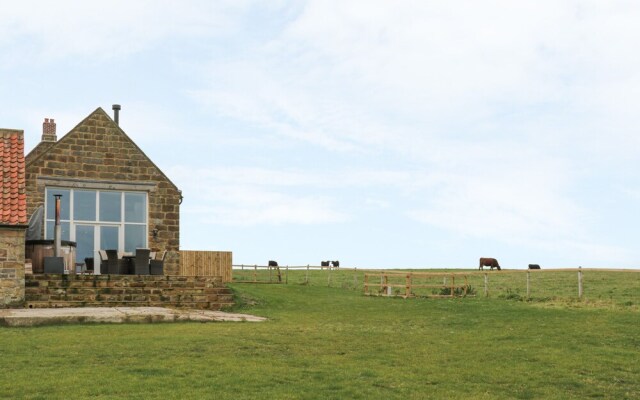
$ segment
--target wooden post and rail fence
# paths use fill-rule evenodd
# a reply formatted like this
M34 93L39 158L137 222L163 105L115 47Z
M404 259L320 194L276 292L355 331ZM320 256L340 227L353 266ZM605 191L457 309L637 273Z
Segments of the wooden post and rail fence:
M316 282L320 278L329 286L342 286L358 290L364 287L365 294L372 295L411 297L417 294L432 297L447 297L471 295L475 294L487 297L491 294L508 292L514 288L513 283L518 275L525 274L523 281L526 297L530 298L533 291L532 286L554 287L557 277L552 273L563 273L565 284L559 291L575 290L574 294L558 293L558 295L567 295L584 298L584 275L599 272L623 272L640 274L640 270L596 268L549 268L541 270L464 271L428 272L365 269L325 266L284 266L232 265L232 252L216 251L202 251L180 250L180 275L189 276L220 276L225 283L235 282L244 283L272 283L289 284L291 271L295 283L306 285L311 284L312 278ZM566 273L577 273L577 281L572 279L567 282ZM509 276L514 277L507 284L503 279ZM471 287L469 283L474 284L473 293L467 292ZM534 281L531 276L536 276Z
M364 273L364 295L373 295L408 298L416 295L416 289L430 289L429 297L446 297L467 296L467 291L469 286L466 274L452 273L405 273L380 272L376 273ZM441 279L442 283L437 282Z

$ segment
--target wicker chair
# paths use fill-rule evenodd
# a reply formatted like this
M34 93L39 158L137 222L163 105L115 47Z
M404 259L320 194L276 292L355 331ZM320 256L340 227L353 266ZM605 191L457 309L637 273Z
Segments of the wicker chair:
M150 275L150 249L136 249L134 264L133 268L135 268L133 272L137 275Z
M108 272L110 274L118 274L122 275L125 274L129 274L129 264L128 260L124 259L118 258L118 254L117 250L111 249L106 251L107 256Z
M100 260L100 274L108 274L108 259L107 254L105 250L99 250Z
M83 273L88 274L94 274L94 258L92 257L86 257L88 258L84 258L84 271L80 271Z
M150 274L153 275L164 275L164 259L166 255L166 251L162 251L157 253L156 258L151 260L149 266Z

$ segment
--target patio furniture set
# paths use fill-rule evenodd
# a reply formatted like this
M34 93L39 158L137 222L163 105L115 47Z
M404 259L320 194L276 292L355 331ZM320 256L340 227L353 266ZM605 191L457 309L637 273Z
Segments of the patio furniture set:
M163 275L164 263L164 259L166 255L166 251L156 252L149 249L136 249L135 254L127 253L119 253L116 249L99 250L100 260L100 274L107 274L132 275ZM95 267L93 258L86 258L85 263L86 267L84 272L91 273Z

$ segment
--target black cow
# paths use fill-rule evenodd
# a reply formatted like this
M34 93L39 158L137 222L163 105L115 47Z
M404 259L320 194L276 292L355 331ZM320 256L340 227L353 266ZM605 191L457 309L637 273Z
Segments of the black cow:
M321 267L329 267L330 265L330 261L321 261Z
M331 262L333 267L338 268L339 268L339 261L333 261Z
M536 264L529 264L528 267L528 269L532 270L534 269L539 270L541 269L540 265Z
M498 269L498 270L502 270L496 258L480 258L479 261L479 270L483 270L483 267L486 266L490 267L492 271L494 267Z
M269 262L268 260L268 266L270 267L274 266L278 266L278 263L275 261L270 260Z

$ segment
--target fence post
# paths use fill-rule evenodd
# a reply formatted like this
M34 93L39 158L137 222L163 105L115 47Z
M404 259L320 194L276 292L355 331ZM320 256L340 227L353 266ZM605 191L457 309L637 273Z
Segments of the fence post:
M330 265L328 268L328 287L331 287L331 274L332 268Z
M579 299L581 299L583 295L583 277L581 267L581 265L578 270L578 293Z
M364 294L369 294L368 289L368 275L365 271L364 280Z
M526 294L527 298L530 298L530 271L527 271L526 282Z
M384 287L383 291L389 295L388 284L388 277L385 272L384 277Z
M285 274L286 272L285 279L287 285L288 283L288 266L287 264L286 269Z
M307 266L305 277L305 284L308 285L309 283L308 275L309 273L309 263Z
M485 297L488 297L488 275L486 272L484 275L484 291Z
M451 296L453 299L455 296L454 289L455 291L455 277L452 273L451 280L451 284L450 288Z
M354 290L357 290L357 268L358 267L354 268Z
M254 265L254 282L257 282L257 265Z
M412 274L407 274L406 279L406 283L405 298L406 298L410 297L412 290Z
M269 267L269 283L273 282L272 281L272 271L273 267L269 266L268 269Z

